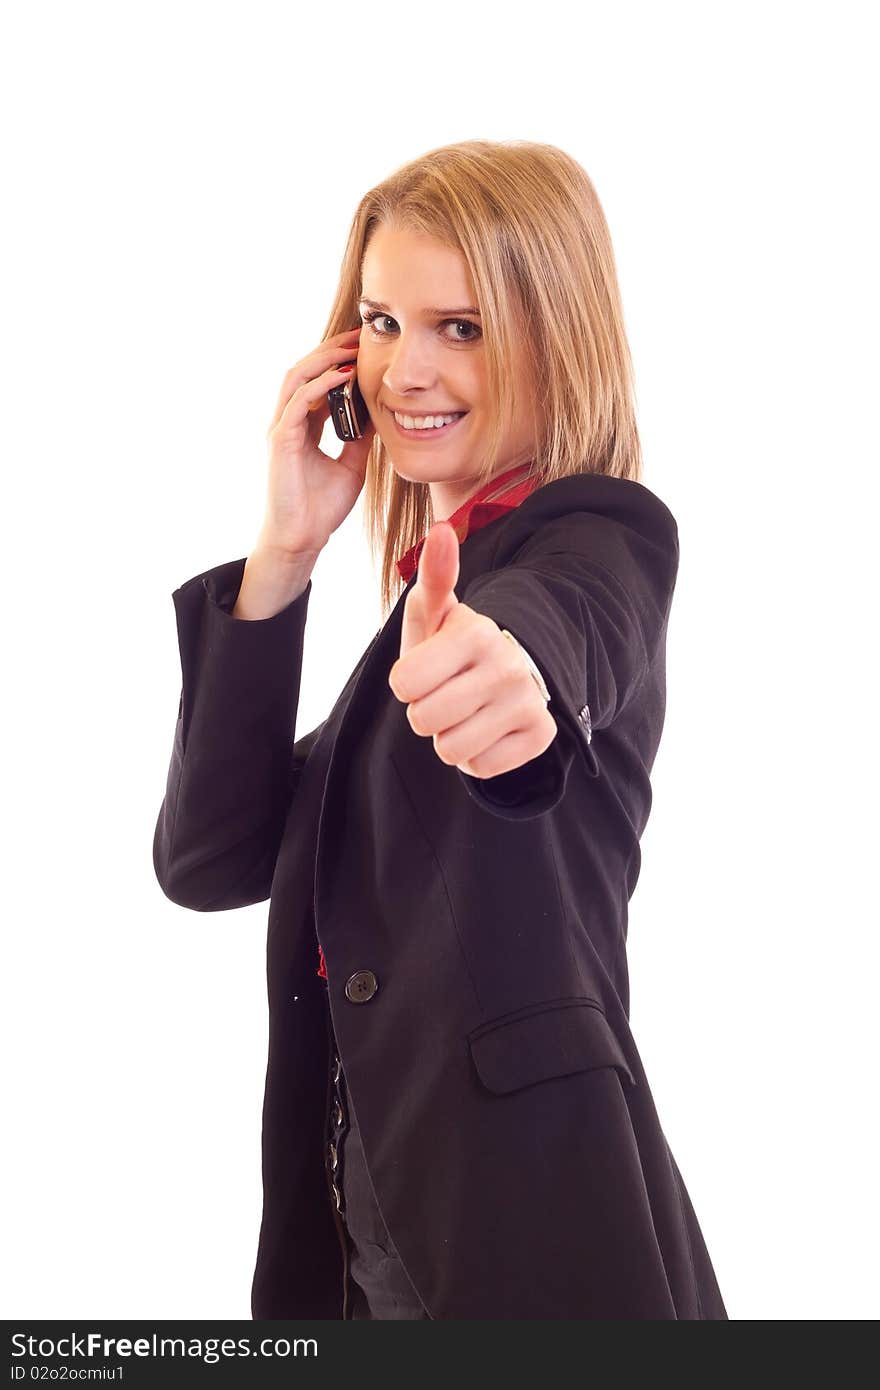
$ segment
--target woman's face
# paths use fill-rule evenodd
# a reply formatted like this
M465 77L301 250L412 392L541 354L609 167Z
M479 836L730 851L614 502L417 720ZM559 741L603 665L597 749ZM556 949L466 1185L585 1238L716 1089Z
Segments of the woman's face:
M448 516L474 492L479 445L488 435L488 399L486 363L481 323L467 266L461 253L428 236L381 225L373 233L362 261L362 295L359 307L362 321L357 364L358 385L396 473L407 480L430 483L435 521ZM524 356L519 348L511 368L516 389L514 417L506 420L496 474L532 458L536 445ZM395 421L394 410L414 418L463 412L461 420L440 430L407 431Z

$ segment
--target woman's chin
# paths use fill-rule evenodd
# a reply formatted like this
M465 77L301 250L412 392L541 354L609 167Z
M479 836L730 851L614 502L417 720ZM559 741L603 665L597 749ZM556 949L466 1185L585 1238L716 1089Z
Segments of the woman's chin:
M437 483L457 481L458 477L455 466L451 464L443 475L438 475L437 468L429 466L427 460L422 470L415 472L411 472L412 464L408 459L404 465L397 462L389 454L388 463L401 480L416 483Z

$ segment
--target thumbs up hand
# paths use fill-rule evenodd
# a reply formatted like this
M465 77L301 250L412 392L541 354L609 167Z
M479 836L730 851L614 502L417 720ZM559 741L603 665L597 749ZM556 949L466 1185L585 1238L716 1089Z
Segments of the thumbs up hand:
M477 778L489 778L523 765L546 750L559 730L520 651L504 637L497 622L460 602L453 590L459 574L459 541L453 526L442 520L431 528L422 547L416 580L407 597L403 616L400 656L389 671L389 686L396 697L407 705L407 718L415 734L433 737L434 749L441 761Z

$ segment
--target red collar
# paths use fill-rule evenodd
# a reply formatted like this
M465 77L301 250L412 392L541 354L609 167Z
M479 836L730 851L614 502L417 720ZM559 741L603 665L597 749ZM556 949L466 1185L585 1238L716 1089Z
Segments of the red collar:
M461 505L448 519L455 529L461 544L469 535L518 505L539 486L540 479L525 476L530 464L517 465L501 474L493 477L481 488ZM397 568L407 583L417 571L418 561L424 542L423 538L397 560Z

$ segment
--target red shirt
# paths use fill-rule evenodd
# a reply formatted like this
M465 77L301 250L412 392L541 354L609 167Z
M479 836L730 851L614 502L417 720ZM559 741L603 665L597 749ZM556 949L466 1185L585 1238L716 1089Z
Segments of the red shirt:
M492 478L480 489L463 503L448 519L455 529L460 543L469 535L520 504L539 484L540 479L526 477L530 463L517 465ZM425 538L422 538L397 561L397 568L407 583L416 572ZM319 967L317 973L321 978L328 979L323 951L319 944Z

